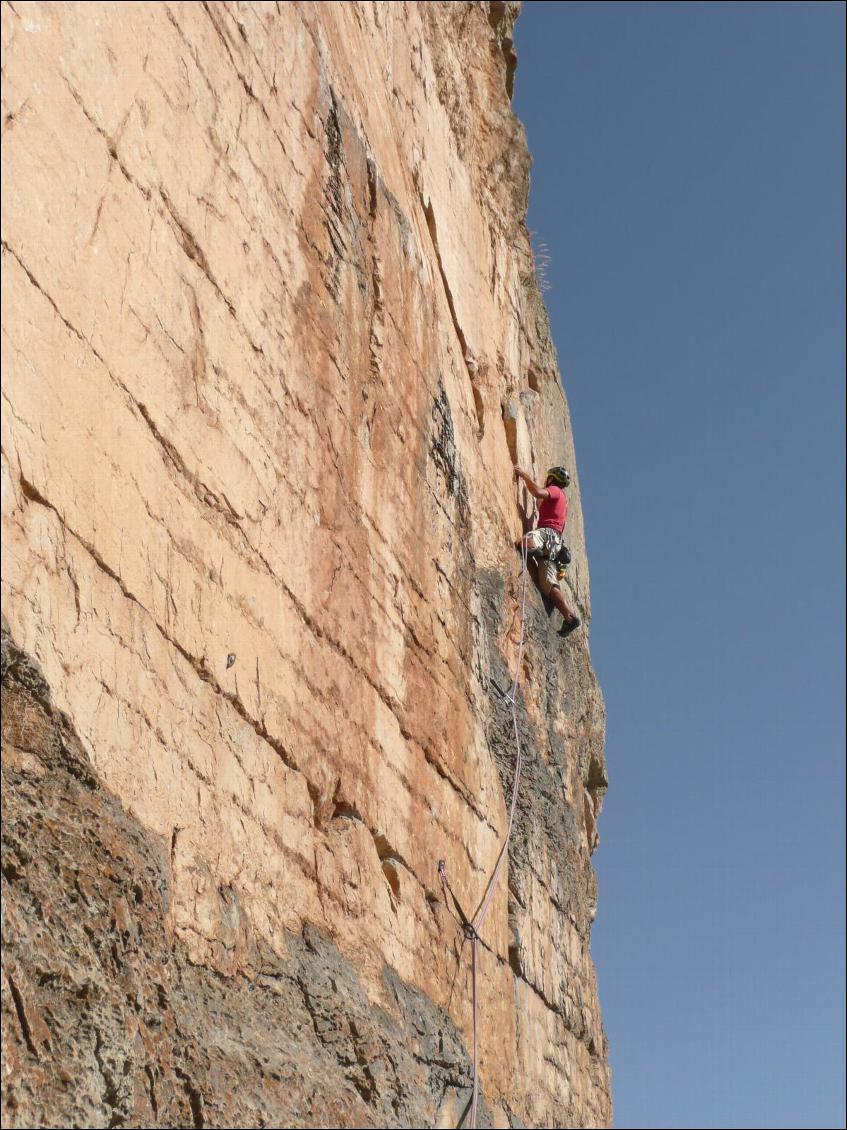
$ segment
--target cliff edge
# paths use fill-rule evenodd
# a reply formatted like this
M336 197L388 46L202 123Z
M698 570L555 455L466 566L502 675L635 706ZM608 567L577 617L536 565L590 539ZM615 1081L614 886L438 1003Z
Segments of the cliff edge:
M530 511L511 474L514 459L541 473L554 462L571 469L568 598L587 626L591 606L571 428L525 224L530 156L511 103L516 3L3 3L3 864L3 1125L17 1126L456 1126L469 1116L472 1032L469 948L439 885L438 860L471 913L482 900L506 831L516 755L509 692L521 640L521 562L513 546ZM563 643L540 593L530 584L516 706L525 765L508 862L479 942L479 1125L606 1126L611 1120L608 1061L589 946L597 893L591 863L605 781L603 706L583 629Z

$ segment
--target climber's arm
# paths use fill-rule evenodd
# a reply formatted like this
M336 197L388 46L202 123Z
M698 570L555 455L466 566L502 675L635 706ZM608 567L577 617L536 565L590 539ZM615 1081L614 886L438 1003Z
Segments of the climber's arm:
M515 465L514 472L515 478L522 478L526 484L528 490L537 500L542 501L549 498L549 493L546 488L538 486L526 471Z

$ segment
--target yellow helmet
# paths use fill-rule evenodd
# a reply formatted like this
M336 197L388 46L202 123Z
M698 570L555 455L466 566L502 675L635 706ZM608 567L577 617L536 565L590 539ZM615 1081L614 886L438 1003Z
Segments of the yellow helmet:
M568 471L564 468L560 466L554 466L548 470L545 481L545 486L549 485L552 483L562 488L567 488L570 484L570 476Z

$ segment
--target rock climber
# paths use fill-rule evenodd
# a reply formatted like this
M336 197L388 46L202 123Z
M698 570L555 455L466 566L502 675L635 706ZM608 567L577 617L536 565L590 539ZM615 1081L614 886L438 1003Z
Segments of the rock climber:
M541 590L562 614L563 623L559 633L564 639L580 626L581 621L570 609L564 597L559 583L563 545L563 532L568 510L568 500L564 490L570 485L570 473L561 466L551 467L547 473L544 487L539 487L527 472L519 466L514 466L515 479L523 479L529 491L539 503L537 527L526 534L522 540L526 545L527 554L536 558L538 582Z

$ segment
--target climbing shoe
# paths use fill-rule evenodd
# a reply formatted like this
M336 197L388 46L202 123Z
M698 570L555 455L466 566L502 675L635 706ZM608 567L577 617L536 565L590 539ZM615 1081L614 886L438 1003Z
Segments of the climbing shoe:
M562 639L567 637L580 626L581 622L578 616L574 616L571 620L564 622L558 633Z

